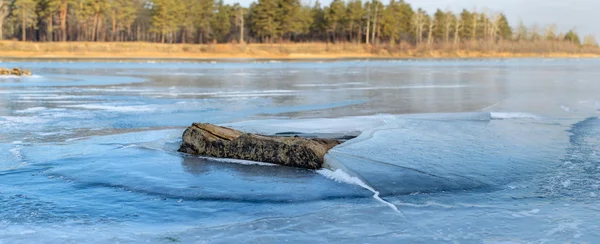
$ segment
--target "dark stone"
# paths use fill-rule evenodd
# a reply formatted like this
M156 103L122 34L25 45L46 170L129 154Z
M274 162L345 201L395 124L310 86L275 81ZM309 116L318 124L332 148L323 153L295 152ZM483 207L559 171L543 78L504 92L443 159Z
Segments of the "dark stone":
M317 169L321 168L324 162L324 156L329 150L341 143L340 141L330 139L259 135L246 133L229 128L208 124L195 123L186 129L183 135L183 142L178 152L184 153L221 158L228 158L264 162L287 166L311 169Z

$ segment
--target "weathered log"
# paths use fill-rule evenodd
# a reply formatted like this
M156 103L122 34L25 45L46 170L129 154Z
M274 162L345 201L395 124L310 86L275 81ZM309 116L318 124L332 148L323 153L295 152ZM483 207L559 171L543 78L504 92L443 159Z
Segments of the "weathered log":
M183 142L178 152L212 157L237 159L271 163L280 165L311 169L317 169L321 168L324 162L324 156L329 150L341 143L337 140L315 138L311 139L296 136L292 137L270 136L252 134L246 133L229 128L208 124L195 123L187 128L183 134Z
M0 75L5 75L24 76L31 76L31 72L29 70L23 69L15 68L11 70L9 69L0 68Z

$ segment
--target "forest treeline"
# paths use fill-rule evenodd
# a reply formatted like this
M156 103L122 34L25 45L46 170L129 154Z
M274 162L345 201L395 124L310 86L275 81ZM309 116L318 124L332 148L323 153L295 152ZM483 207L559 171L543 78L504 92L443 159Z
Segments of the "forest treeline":
M464 10L458 13L440 10L430 14L422 9L416 9L403 0L392 0L387 4L374 0L369 1L353 0L333 0L328 6L323 6L317 1L309 6L303 4L298 0L259 0L248 7L243 7L238 4L226 4L220 0L8 0L0 0L0 39L47 42L59 41L115 42L138 41L168 43L250 43L341 42L375 44L405 44L410 45L437 44L457 44L475 41L498 42L532 42L539 41L566 42L581 45L597 45L593 36L586 36L582 41L574 30L559 34L555 26L543 27L527 27L522 23L512 27L503 13L471 10Z

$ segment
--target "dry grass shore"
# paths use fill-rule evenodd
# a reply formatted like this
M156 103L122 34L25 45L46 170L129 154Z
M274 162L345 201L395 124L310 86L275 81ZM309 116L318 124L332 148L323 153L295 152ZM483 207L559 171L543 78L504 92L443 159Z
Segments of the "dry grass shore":
M89 58L140 59L281 59L329 59L352 58L500 58L523 57L588 57L593 58L600 57L600 49L596 47L581 47L563 42L559 43L547 42L513 43L469 43L458 46L450 45L417 46L401 45L371 45L346 43L336 44L314 43L274 44L215 44L209 45L187 44L166 44L135 42L112 43L70 42L39 43L33 42L0 41L0 58Z

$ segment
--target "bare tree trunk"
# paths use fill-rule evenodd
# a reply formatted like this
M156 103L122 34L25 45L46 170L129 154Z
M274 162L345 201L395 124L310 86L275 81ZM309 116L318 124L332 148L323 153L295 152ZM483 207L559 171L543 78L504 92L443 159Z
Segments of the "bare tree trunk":
M370 44L370 40L369 38L370 30L371 14L371 8L369 5L367 19L366 36L366 44Z
M103 30L103 20L102 16L99 16L97 30L97 41L105 41L105 32Z
M489 40L491 36L489 32L489 23L487 19L488 18L484 18L484 29L483 34L485 39L488 40Z
M112 14L112 28L111 39L112 41L116 41L117 31L117 25L116 14L116 10L113 9Z
M449 16L453 13L452 12L448 12L446 13L445 22L445 43L449 43L450 33L452 25L452 21L451 23Z
M52 42L54 40L53 37L54 36L53 33L54 26L53 25L53 15L51 12L48 17L47 37L47 41Z
M428 32L428 45L429 45L433 44L433 40L432 36L434 24L434 18L431 18L430 20Z
M461 26L461 20L457 16L455 24L454 37L454 44L459 44L460 40L460 37L459 33Z
M137 41L140 41L141 37L140 35L141 33L141 27L139 24L137 27L137 34L136 32L137 36Z
M417 12L415 18L415 28L416 40L417 44L419 44L423 42L423 31L425 23L424 22L424 17L423 13L419 12Z
M67 18L68 2L65 0L64 0L61 2L59 18L60 17L61 32L62 38L61 36L61 41L66 42L67 40Z
M9 13L9 3L4 1L5 0L0 0L0 40L3 40L3 26L5 20Z
M22 20L20 21L22 21L21 25L22 29L22 40L23 42L26 41L26 15L25 10L23 7L21 10Z
M376 44L375 37L377 23L378 13L378 7L379 6L375 5L375 12L374 16L373 27L371 41Z
M473 23L472 38L470 39L475 40L477 36L478 15L474 10L473 15Z
M3 14L0 12L0 40L3 40L3 28L2 28L4 23L4 19L1 15Z
M240 8L240 22L241 20L240 29L240 44L243 44L244 42L244 24L245 26L244 19L243 8Z
M92 30L91 40L89 41L93 41L92 42L96 40L96 36L97 30L99 13L95 13L94 18Z

